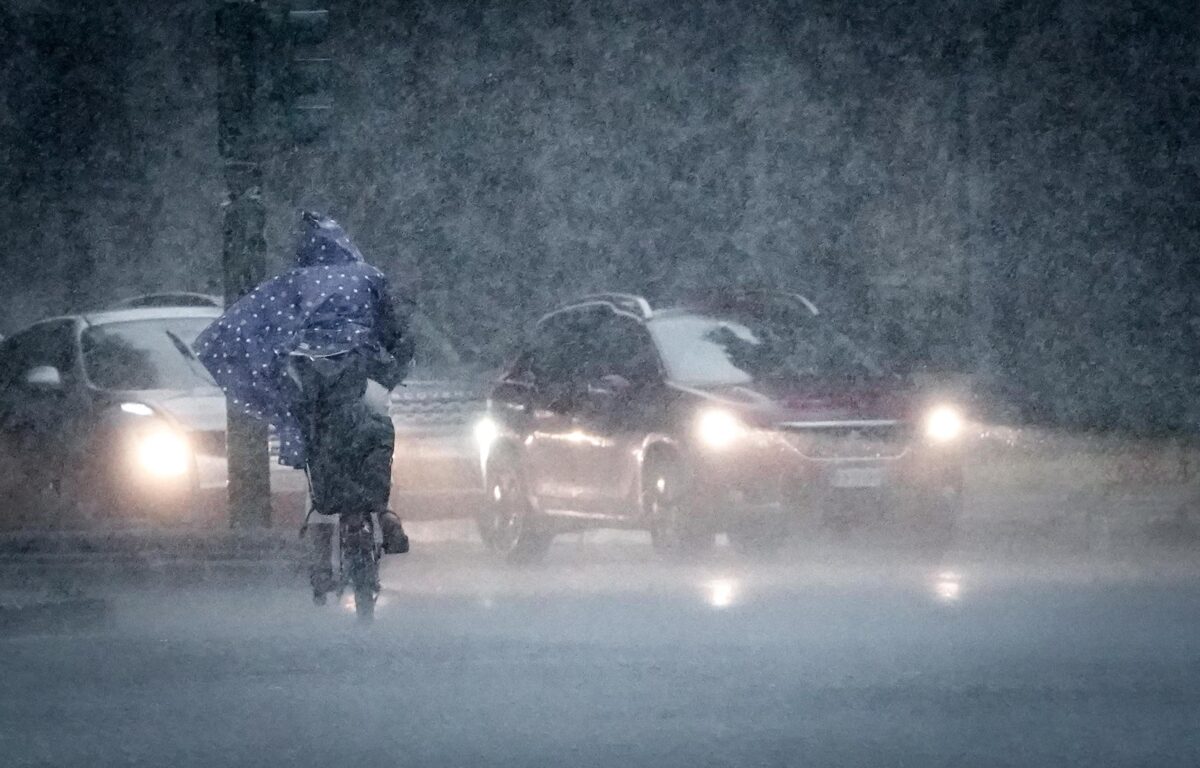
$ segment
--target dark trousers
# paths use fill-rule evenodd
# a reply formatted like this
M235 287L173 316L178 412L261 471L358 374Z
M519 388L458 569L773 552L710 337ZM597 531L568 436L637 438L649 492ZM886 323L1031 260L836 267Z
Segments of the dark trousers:
M365 396L368 384L365 365L352 354L340 359L311 361L305 358L296 360L295 368L304 396L304 429L314 512L326 515L368 515L386 512L391 486L391 472L395 438L393 425L386 412L372 405ZM328 587L332 581L331 562L332 525L313 525L312 532L313 551L310 572L314 588Z

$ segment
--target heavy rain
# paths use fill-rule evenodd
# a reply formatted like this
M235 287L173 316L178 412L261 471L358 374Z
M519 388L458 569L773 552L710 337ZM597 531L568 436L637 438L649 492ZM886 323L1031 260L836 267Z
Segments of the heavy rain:
M1169 1L546 0L5 0L0 6L0 760L0 766L410 765L415 766L1185 766L1200 763L1200 5Z

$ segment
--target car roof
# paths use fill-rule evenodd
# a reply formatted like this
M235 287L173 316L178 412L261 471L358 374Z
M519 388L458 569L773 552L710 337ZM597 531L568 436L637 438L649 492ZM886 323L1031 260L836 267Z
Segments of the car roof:
M615 314L628 317L642 323L651 321L655 318L726 311L736 308L752 308L756 306L764 306L769 302L786 302L814 317L820 314L816 305L802 294L788 291L735 289L730 291L712 292L701 294L684 301L665 308L653 308L645 298L635 294L611 292L585 295L544 315L537 321L538 325L557 316L600 306L609 307Z
M653 316L650 320L654 320L675 317L694 315L699 315L705 312L701 309L685 306L673 306L665 308L656 309Z
M29 331L51 323L72 322L81 322L91 325L101 325L124 322L194 318L207 319L214 319L220 316L222 312L218 307L160 307L129 309L110 309L46 317L29 324L9 335L0 335L0 339L7 341Z
M779 290L758 290L737 289L728 291L699 294L689 298L678 304L677 308L702 313L708 313L735 310L756 310L772 306L787 305L813 317L821 315L818 307L804 295L795 292Z
M144 294L127 298L112 305L113 309L164 307L224 307L224 300L219 296L189 291L170 291Z
M89 324L96 325L136 321L177 319L190 318L217 318L222 314L222 310L216 307L202 306L189 306L187 307L154 307L105 310L80 314L79 317Z

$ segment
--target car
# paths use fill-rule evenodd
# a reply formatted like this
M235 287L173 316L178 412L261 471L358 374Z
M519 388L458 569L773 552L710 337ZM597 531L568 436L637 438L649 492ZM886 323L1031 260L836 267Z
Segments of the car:
M195 337L222 312L218 305L179 306L152 302L146 306L102 310L40 321L0 343L0 455L5 471L0 472L0 482L10 494L52 488L61 504L49 514L94 520L115 518L163 523L211 523L225 520L227 476L225 453L226 410L224 397L190 349ZM303 474L272 462L273 501L279 514L298 519L306 490Z
M0 345L0 490L52 489L59 511L74 518L219 524L226 522L225 400L206 372L190 355L190 345L199 332L221 314L221 298L181 291L136 296L100 311L50 319L34 325ZM482 507L484 494L473 429L484 410L488 385L496 376L464 362L452 343L426 317L412 317L418 355L406 382L390 394L390 413L397 433L391 504L406 518L472 517ZM271 462L274 523L293 524L302 518L307 485L302 473Z
M392 476L391 504L408 518L426 519L453 518L474 515L483 499L480 471L472 430L484 410L487 387L495 378L492 371L465 362L454 344L424 313L410 312L409 323L417 354L403 385L391 392L389 410L397 436ZM202 306L221 308L225 304L220 296L186 291L168 291L129 297L112 306L119 308Z
M487 394L500 372L485 365L466 362L452 341L425 315L414 312L409 321L415 344L415 357L405 382L391 392L390 413L396 437L392 476L391 506L405 519L474 518L484 506L484 490L475 433L485 414Z
M721 531L735 547L750 553L772 552L804 521L839 527L881 515L944 547L962 506L962 442L965 420L960 406L923 392L906 377L891 374L799 294L744 291L702 297L656 310L642 297L623 294L594 294L549 313L537 323L530 341L490 394L487 421L477 430L488 506L478 515L480 535L490 548L515 562L540 558L558 532L594 527L647 529L657 550L691 555L709 548Z

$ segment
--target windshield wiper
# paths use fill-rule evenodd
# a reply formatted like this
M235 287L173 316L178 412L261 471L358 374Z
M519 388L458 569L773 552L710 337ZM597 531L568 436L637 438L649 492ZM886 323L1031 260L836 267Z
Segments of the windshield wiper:
M195 372L197 372L202 380L208 382L212 381L211 376L208 371L198 358L194 350L175 333L167 328L164 332L178 351L188 362Z
M170 330L164 330L165 333L179 352L186 358L199 362L193 350L176 334Z

